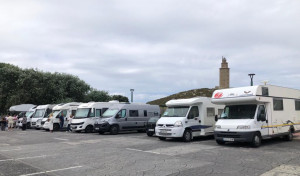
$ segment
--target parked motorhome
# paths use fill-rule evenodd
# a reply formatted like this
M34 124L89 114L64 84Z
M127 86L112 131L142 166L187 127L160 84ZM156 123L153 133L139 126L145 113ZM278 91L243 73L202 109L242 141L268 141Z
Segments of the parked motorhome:
M52 111L52 108L56 105L50 104L46 104L48 105L41 105L37 106L34 114L32 118L31 119L31 127L36 129L40 129L42 127L40 122L41 122L43 118L48 116Z
M110 107L114 105L120 103L117 101L113 101L109 102L94 102L84 103L79 106L76 112L75 116L72 121L71 126L71 130L77 132L84 131L88 133L93 132L94 126L95 123L97 119L99 119L102 114Z
M212 96L212 102L215 104L225 105L226 106L219 120L217 121L215 131L215 139L218 144L223 144L226 142L249 142L255 147L261 146L261 140L279 136L283 137L287 140L293 140L293 132L300 130L300 90L293 89L270 85L260 85L258 86L254 86L216 90Z
M56 131L60 129L60 121L59 117L60 117L62 113L64 117L64 121L63 128L66 128L68 124L68 119L71 115L75 116L76 112L76 111L78 107L81 103L76 102L73 102L69 103L65 103L59 104L53 107L52 111L54 120L53 123L53 130ZM49 114L48 116L43 118L41 122L41 124L45 130L49 130L49 121L48 123Z
M95 131L97 131L101 134L108 132L113 135L118 134L119 131L126 131L130 130L139 131L145 131L146 129L146 124L150 117L159 117L160 115L160 111L159 106L155 105L143 104L139 104L135 103L131 104L125 103L127 104L116 104L110 107L101 117L95 124Z
M192 141L193 137L213 135L213 133L215 122L215 115L221 113L224 106L220 105L215 105L211 103L211 98L205 97L194 97L196 98L183 99L171 100L166 103L167 108L160 119L157 121L155 130L156 136L158 136L160 140L164 140L167 138L182 138L186 142Z
M27 119L27 128L30 128L31 126L31 120L35 112L37 106L33 106L35 107L29 109L25 114L25 115ZM18 122L18 126L21 127L22 127L22 123L23 117L19 118Z

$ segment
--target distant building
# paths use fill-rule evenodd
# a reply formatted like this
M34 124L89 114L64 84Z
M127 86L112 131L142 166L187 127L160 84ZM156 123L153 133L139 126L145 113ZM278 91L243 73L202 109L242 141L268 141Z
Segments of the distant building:
M228 64L225 57L222 57L222 61L220 70L219 83L219 88L222 89L229 88L230 86L230 68L228 68Z

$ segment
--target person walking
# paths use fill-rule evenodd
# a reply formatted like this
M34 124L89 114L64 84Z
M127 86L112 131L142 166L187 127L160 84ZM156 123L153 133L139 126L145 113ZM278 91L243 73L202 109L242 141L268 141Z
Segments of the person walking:
M52 112L49 116L48 120L49 124L49 129L50 133L53 133L53 122L54 120Z
M71 128L70 128L73 117L73 115L71 114L68 119L68 121L67 132L71 132L72 131Z
M59 115L60 123L60 130L62 130L64 123L64 115L62 111L60 117Z
M5 131L6 127L6 119L4 115L0 117L0 119L1 131Z
M22 130L25 131L27 127L27 118L25 115L22 120Z
M8 126L8 131L12 131L14 129L12 129L14 125L14 119L10 114L7 118Z

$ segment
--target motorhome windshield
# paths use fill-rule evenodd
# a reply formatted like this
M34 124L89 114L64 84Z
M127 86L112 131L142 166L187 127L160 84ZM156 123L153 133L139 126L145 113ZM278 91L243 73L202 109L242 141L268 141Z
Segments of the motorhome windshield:
M186 115L189 109L189 106L184 106L180 107L168 107L164 113L162 117L186 117Z
M226 106L223 113L222 112L221 118L224 119L254 119L255 114L257 105L232 105L230 106Z
M54 119L56 116L57 118L58 113L59 115L60 110L55 110L52 112L53 114Z
M108 118L114 116L116 114L118 114L116 113L120 110L116 109L109 109L107 110L106 110L102 116L102 118Z
M85 118L94 117L94 112L91 112L91 108L80 108L78 109L77 109L74 119L80 119Z
M28 119L34 112L35 111L27 111L25 115Z
M45 110L46 109L37 109L33 117L34 118L39 118L44 116Z

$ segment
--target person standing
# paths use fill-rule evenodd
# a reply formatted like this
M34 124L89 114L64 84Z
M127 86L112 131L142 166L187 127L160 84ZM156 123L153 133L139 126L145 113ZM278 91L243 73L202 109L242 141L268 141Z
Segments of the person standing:
M49 116L48 120L49 124L49 129L50 133L53 133L53 124L54 118L53 120L53 115L52 112Z
M71 132L71 128L70 128L73 117L73 115L71 114L68 119L68 121L67 132Z
M60 123L60 130L62 130L64 123L64 115L62 111L60 117L59 115Z
M6 125L6 119L4 115L0 117L1 131L5 131Z
M8 131L12 131L12 130L14 123L14 119L10 114L7 118L8 126Z
M25 131L27 127L27 118L25 115L22 120L22 130Z

